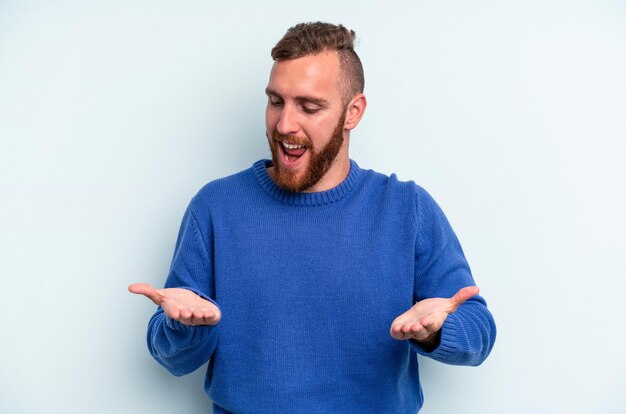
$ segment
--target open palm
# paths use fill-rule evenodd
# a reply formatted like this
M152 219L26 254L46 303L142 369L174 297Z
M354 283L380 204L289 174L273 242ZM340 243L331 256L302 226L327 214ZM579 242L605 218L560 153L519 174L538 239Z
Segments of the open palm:
M197 325L216 325L221 320L221 313L217 306L193 292L187 289L178 288L156 289L150 285L145 283L136 283L129 286L128 289L132 293L144 295L157 305L161 306L167 316L186 325L196 326Z
M401 340L404 339L413 339L419 341L427 341L432 338L438 333L449 314L457 310L459 306L470 298L478 294L479 290L477 286L471 286L460 289L452 298L430 298L422 300L416 303L407 311L396 318L391 325L390 333L393 338Z

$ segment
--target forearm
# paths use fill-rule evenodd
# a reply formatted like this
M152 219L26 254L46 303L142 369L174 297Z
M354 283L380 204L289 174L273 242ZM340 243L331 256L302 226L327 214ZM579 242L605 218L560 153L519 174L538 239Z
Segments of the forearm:
M150 353L158 362L174 375L179 376L192 372L208 361L216 347L219 330L219 325L209 326L188 326L167 317L160 308L149 321L147 340Z

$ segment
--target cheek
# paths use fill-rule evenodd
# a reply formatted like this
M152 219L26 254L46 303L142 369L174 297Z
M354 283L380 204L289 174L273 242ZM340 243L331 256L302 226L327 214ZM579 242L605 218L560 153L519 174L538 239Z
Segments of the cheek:
M304 130L307 135L314 145L318 146L322 146L329 140L334 128L327 122L317 122L313 123L310 123Z
M265 113L265 121L267 132L270 133L275 129L277 122L277 117L275 113L268 108Z

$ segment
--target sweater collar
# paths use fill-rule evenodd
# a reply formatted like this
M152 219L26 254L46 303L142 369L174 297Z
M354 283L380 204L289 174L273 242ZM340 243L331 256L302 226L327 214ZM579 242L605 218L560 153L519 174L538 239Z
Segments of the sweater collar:
M272 160L262 159L253 164L252 168L260 185L268 194L281 201L288 204L299 205L319 205L332 203L341 199L347 195L356 185L360 176L360 169L355 161L350 160L350 170L348 176L337 186L326 191L309 193L302 192L296 193L286 191L276 185L267 171L267 167L272 166Z

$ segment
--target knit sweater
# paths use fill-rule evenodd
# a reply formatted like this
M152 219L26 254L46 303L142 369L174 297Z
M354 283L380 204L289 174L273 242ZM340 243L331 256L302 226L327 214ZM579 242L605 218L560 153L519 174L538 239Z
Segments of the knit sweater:
M165 287L185 287L218 305L223 317L216 326L186 326L165 316L160 307L149 322L148 346L155 359L173 374L181 375L194 371L209 360L204 388L214 404L214 413L417 413L423 401L418 372L417 353L448 364L478 365L488 356L495 339L495 324L482 296L473 297L447 318L442 328L440 346L428 353L413 341L392 339L389 332L392 321L422 298L450 297L460 288L475 284L460 245L443 212L427 192L416 184L361 168L352 160L348 177L335 188L319 193L290 193L278 188L267 173L268 160L260 160L246 171L208 183L193 198L184 215Z

